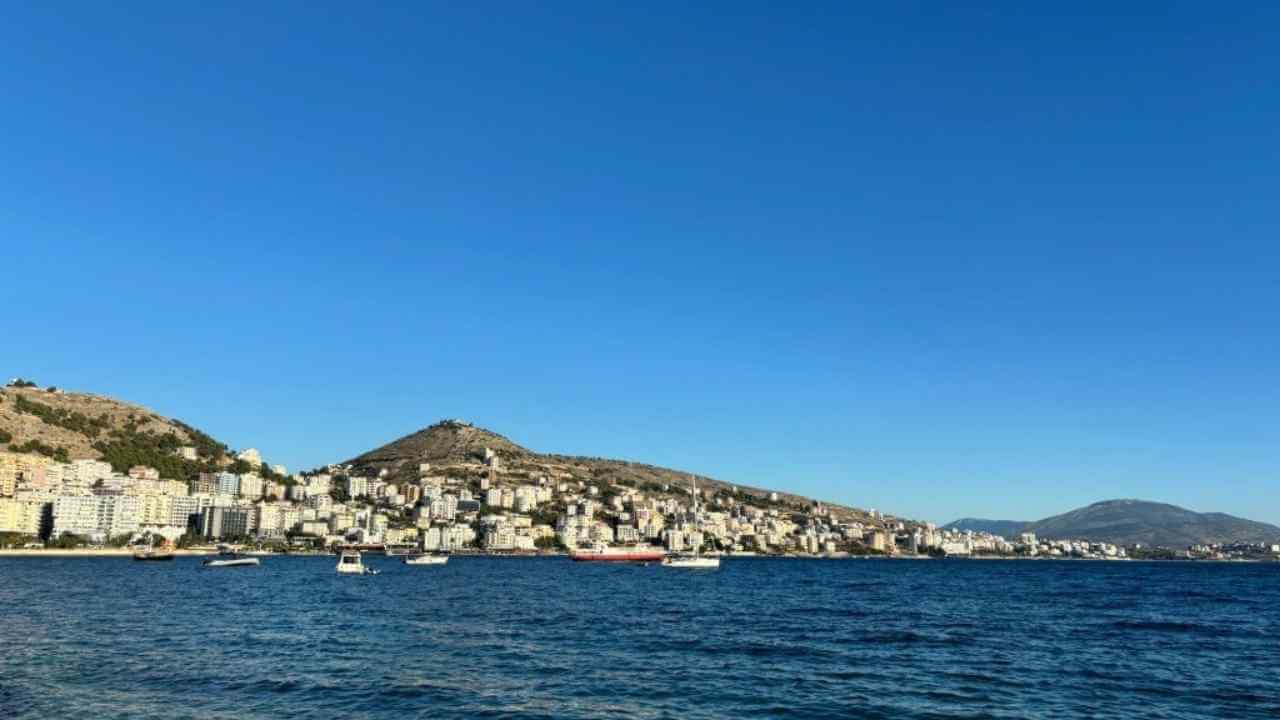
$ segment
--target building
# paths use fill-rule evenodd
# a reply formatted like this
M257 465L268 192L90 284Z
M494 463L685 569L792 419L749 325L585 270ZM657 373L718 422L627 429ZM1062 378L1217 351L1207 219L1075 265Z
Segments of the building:
M244 508L226 507L208 507L201 511L200 518L200 532L205 538L216 539L245 536L249 534L251 528L250 519L250 511Z
M168 524L175 527L186 528L191 526L194 518L198 520L198 516L202 508L207 506L210 501L208 496L197 497L193 496L177 496L170 498L169 505L170 514Z
M346 488L348 496L351 498L363 497L369 495L369 482L367 477L350 476L346 478Z
M263 460L258 450L254 448L248 448L237 454L236 458L250 464L254 469L258 468L263 464Z
M45 509L50 503L33 500L22 500L6 497L0 497L0 532L7 532L35 536L40 534Z
M218 492L219 483L216 474L202 472L196 477L189 481L189 493L193 495L199 494L212 495Z
M239 491L240 477L233 473L225 472L220 472L215 475L215 479L217 484L215 493L235 496Z
M261 497L263 493L263 481L261 477L255 473L247 473L240 476L238 490L238 494L251 500L255 500Z
M52 516L51 535L56 538L68 534L80 535L94 541L103 541L111 537L138 532L142 519L143 506L140 497L124 495L97 495L71 496L65 495L56 497L52 504Z

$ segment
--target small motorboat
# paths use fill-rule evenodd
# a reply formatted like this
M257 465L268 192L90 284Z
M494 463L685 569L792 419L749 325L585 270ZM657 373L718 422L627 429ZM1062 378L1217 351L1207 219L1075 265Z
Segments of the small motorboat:
M358 550L342 550L335 570L340 574L363 575L377 575L379 571L364 566L361 554Z
M153 549L136 551L133 555L133 559L137 561L172 561L174 558L174 552L164 549L157 550Z
M402 560L403 564L410 565L442 565L446 564L449 558L445 555L422 554L414 556L405 556Z
M662 563L665 567L689 569L718 569L720 566L720 558L713 556L704 556L697 554L683 554L666 557Z
M227 559L207 559L202 562L203 567L211 568L234 567L243 567L256 566L260 565L260 560L255 557L234 557Z

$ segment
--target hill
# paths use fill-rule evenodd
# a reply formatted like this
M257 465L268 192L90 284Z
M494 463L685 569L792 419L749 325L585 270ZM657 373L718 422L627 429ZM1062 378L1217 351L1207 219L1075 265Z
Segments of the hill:
M812 499L792 494L739 485L688 472L622 460L540 453L527 449L499 434L460 420L445 420L346 461L357 472L379 472L386 469L388 477L398 482L415 481L419 478L419 465L426 463L433 465L432 473L446 467L445 472L475 473L481 471L485 449L492 450L500 459L503 476L516 478L546 475L550 477L615 483L655 491L684 492L691 477L695 477L701 489L731 492L760 504L783 506L808 506L814 503ZM868 517L864 511L837 505L827 505L833 513L842 517Z
M976 518L962 518L946 525L941 529L951 529L961 531L983 532L1009 539L1015 539L1029 523L1025 521L993 520Z
M183 480L195 473L232 464L225 444L183 422L162 416L145 407L98 395L10 384L0 389L0 451L37 453L63 461L84 458L101 459L111 463L114 469L123 473L134 465L147 465L160 470L163 477ZM198 460L184 460L179 454L179 447L194 447Z
M1126 545L1140 544L1152 546L1181 547L1198 544L1237 543L1280 543L1280 527L1220 513L1199 513L1172 505L1132 499L1121 499L1101 502L1028 524L1024 529L1044 538L1065 539L1082 539Z

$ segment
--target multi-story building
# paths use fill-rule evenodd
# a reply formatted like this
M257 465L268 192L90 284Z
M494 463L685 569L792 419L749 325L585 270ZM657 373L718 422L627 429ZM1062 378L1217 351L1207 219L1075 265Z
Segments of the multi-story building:
M363 497L369 495L369 483L368 478L355 476L349 476L346 481L346 488L348 496L352 498Z
M160 480L160 474L158 470L152 467L139 465L131 467L126 474L130 477L139 480Z
M199 494L208 495L212 495L218 492L219 483L217 477L214 473L201 472L197 477L190 480L189 485L189 494L194 495Z
M44 510L49 504L45 502L7 497L0 497L0 532L8 532L34 536L40 534Z
M68 468L64 475L64 481L81 486L90 486L100 480L110 477L113 473L110 463L89 459L78 459L68 464Z
M203 507L207 507L211 500L211 496L175 496L170 498L170 514L167 525L186 529L192 525L193 517L197 517Z
M205 538L216 539L244 536L249 534L251 527L250 511L244 508L228 507L209 507L201 511L200 518L200 531Z
M143 507L139 497L124 495L103 495L65 496L56 497L52 504L52 522L51 533L54 538L70 533L83 536L96 541L104 540L110 537L138 532L141 524Z
M221 472L214 475L217 483L216 494L220 494L234 496L239 492L240 477L233 473L225 472Z
M501 488L489 488L485 493L485 504L491 507L501 507L503 494Z
M261 477L255 473L244 473L239 479L238 494L248 499L255 500L261 497L263 493L263 481Z

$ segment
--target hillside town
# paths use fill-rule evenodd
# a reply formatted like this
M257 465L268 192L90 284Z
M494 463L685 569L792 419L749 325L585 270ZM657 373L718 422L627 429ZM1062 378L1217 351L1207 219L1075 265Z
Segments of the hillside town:
M653 544L671 552L689 551L838 557L853 555L1126 559L1127 548L1097 542L1040 539L1027 532L1014 541L986 533L945 529L886 516L873 510L857 520L814 502L800 507L784 504L776 493L755 497L731 487L699 490L702 512L694 513L690 487L638 487L576 479L552 466L541 473L507 472L498 453L486 448L467 462L442 465L418 464L416 481L393 482L381 473L339 464L298 474L265 462L258 451L249 448L236 454L239 464L259 468L259 472L208 472L185 481L163 477L151 467L135 466L122 473L101 460L79 459L64 463L35 454L0 452L0 531L12 542L64 546L166 542L183 545L227 541L283 549L324 549L347 544L413 547L421 551L526 554L605 545ZM1280 547L1226 549L1202 546L1188 549L1183 556L1224 558L1251 550L1280 553ZM195 451L185 446L176 452L188 455Z
M702 549L713 551L810 554L915 552L938 545L942 537L928 524L909 531L905 522L871 513L872 522L840 521L819 502L803 508L787 507L774 493L755 503L737 498L735 489L699 491L704 511L694 516L689 488L667 486L644 489L556 476L554 471L532 477L526 471L508 476L498 455L487 448L471 462L441 466L420 463L416 482L393 483L382 473L363 474L351 466L332 465L312 472L289 475L284 467L267 465L255 449L239 452L235 458L262 471L201 473L187 482L161 476L153 467L135 466L122 473L100 460L79 459L64 463L34 454L0 453L0 532L46 542L129 543L145 536L176 542L227 540L312 547L346 544L415 546L425 551L471 550L510 553L617 544L655 544L671 551Z
M614 546L657 546L669 553L691 552L802 556L993 557L1112 559L1276 559L1280 544L1200 544L1171 549L1130 546L1081 539L1046 539L1027 532L1011 537L935 525L702 478L696 491L694 478L662 468L602 459L537 454L463 420L446 420L349 461L294 474L251 448L235 452L190 426L99 396L72 394L14 378L6 386L11 428L22 428L23 442L6 430L0 437L0 502L0 546L76 548L160 543L188 547L227 542L280 550L324 550L346 545L412 548L425 552L528 554Z

